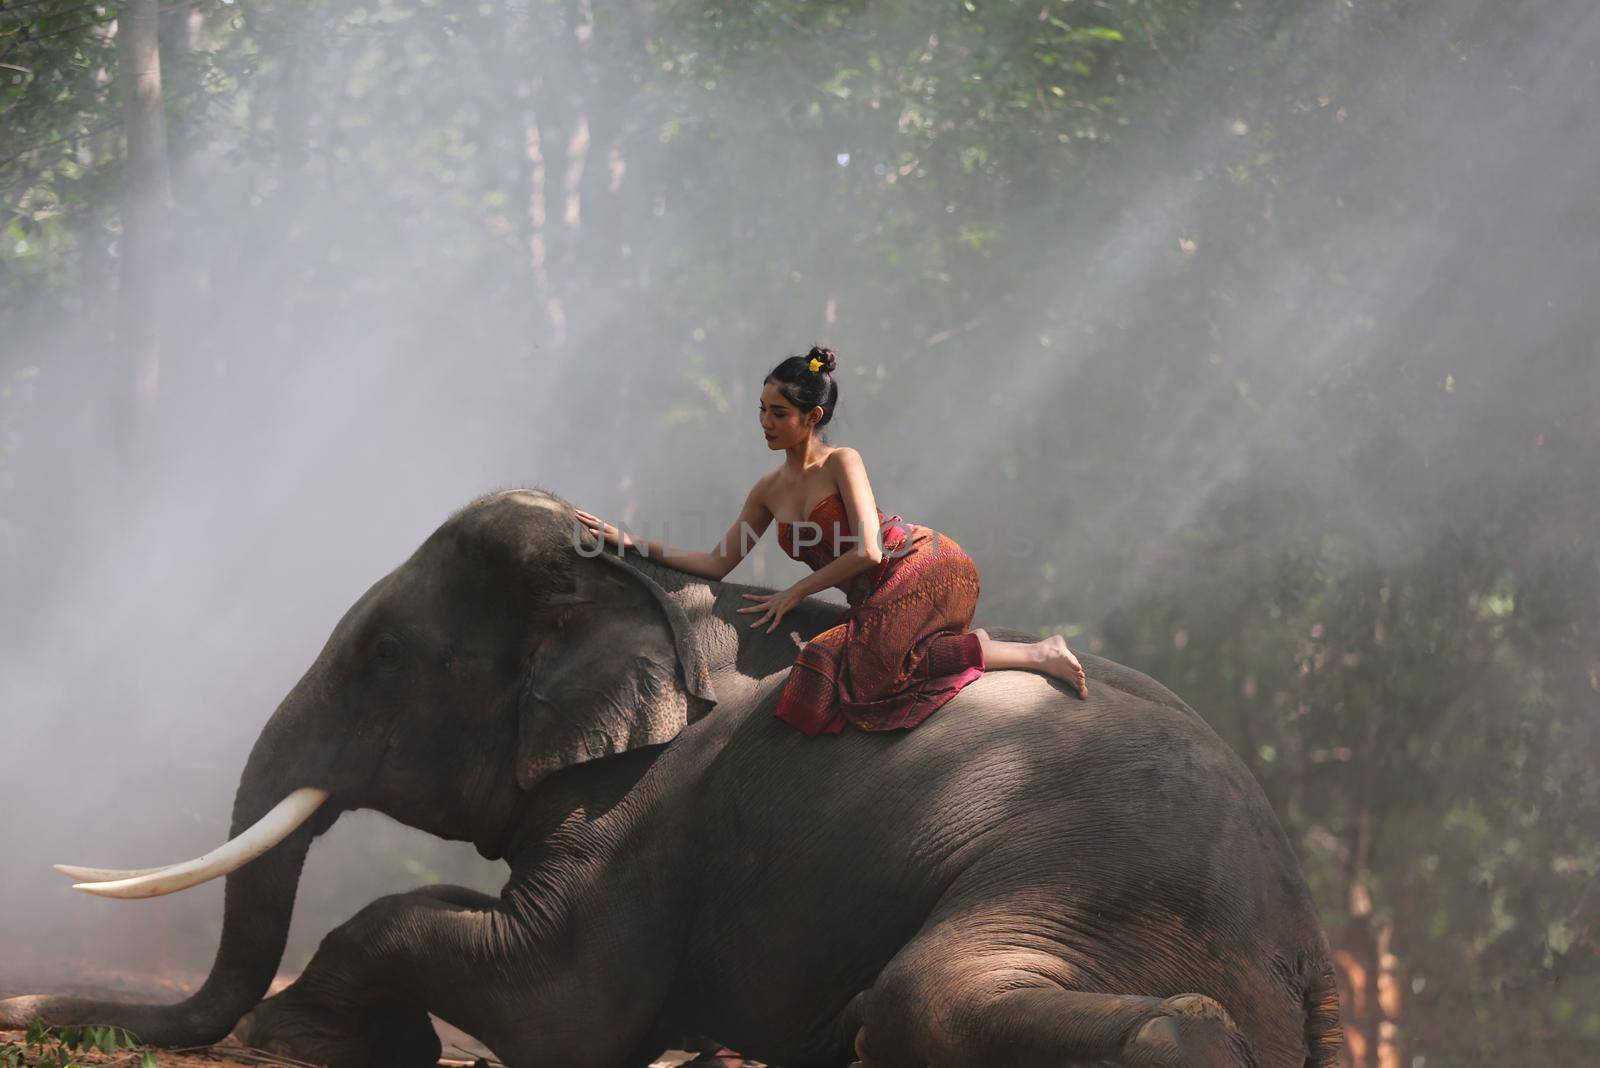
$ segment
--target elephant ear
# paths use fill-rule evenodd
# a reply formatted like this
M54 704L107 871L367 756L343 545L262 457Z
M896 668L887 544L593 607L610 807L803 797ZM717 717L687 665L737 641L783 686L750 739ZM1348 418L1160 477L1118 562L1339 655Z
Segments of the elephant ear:
M579 556L575 562L573 591L555 596L558 624L548 631L534 651L520 698L517 771L520 786L526 790L559 769L669 740L716 702L708 671L682 608L651 577L605 551L592 556Z

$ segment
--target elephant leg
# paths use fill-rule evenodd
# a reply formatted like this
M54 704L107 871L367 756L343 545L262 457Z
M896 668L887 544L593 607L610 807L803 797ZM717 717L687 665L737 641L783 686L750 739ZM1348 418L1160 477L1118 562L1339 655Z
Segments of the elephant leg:
M316 1001L295 984L261 1002L242 1019L233 1034L247 1046L298 1060L309 1059L332 1066L365 1066L369 1068L432 1068L443 1051L427 1011L395 1001L382 1001L360 1008L338 1007Z
M1252 1045L1215 1000L1196 993L1165 998L1072 989L1072 966L1045 954L994 950L992 945L974 951L945 939L924 939L899 954L874 985L855 1041L862 1068L974 1068L1002 1064L1071 1068L1089 1065L1119 1065L1128 1068L1257 1068Z
M561 1049L540 1040L539 985L529 967L536 953L498 899L459 887L433 887L377 899L326 936L297 982L253 1010L241 1027L241 1037L254 1046L336 1068L404 1068L435 1063L440 1047L425 1014L432 1012L480 1040L513 1068L539 1057L575 1065L617 1065L632 1043L624 1041L620 1050ZM622 1040L613 1033L601 1042Z

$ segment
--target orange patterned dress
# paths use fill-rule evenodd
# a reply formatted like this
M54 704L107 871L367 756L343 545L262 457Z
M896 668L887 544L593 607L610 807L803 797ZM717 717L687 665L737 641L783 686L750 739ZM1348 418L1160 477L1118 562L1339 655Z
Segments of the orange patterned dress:
M877 566L859 575L846 590L849 606L836 623L802 647L780 694L776 716L810 735L839 732L847 722L865 731L913 728L985 671L979 638L970 628L980 589L976 565L952 538L878 510L884 557ZM778 524L777 541L786 554L818 570L855 546L841 493L837 492L817 505L803 524Z

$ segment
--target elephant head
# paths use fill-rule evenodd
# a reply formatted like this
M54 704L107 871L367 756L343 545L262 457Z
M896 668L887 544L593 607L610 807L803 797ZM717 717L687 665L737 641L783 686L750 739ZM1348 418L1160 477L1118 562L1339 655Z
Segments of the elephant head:
M404 562L369 588L340 619L321 652L264 726L248 757L235 798L229 846L187 864L131 872L63 867L87 891L125 897L166 893L224 874L227 878L222 939L207 982L187 1000L173 1005L130 1005L34 995L0 1002L0 1026L22 1026L36 1013L52 1023L117 1023L153 1045L188 1045L217 1041L264 996L282 955L301 869L310 843L348 809L371 808L444 839L471 840L486 857L501 857L519 800L559 769L668 740L715 704L706 658L679 605L648 574L601 549L563 500L539 489L483 497L451 517Z

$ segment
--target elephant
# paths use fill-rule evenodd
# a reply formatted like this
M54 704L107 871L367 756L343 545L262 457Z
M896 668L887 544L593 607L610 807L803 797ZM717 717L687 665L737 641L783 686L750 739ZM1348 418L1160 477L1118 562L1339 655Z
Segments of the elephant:
M161 1006L31 994L0 1001L0 1026L111 1022L160 1047L215 1043L237 1025L253 1045L336 1068L431 1064L439 1053L429 1011L480 1039L509 1067L619 1068L647 1064L678 1035L702 1035L775 1065L794 1066L1102 1065L1284 1068L1335 1064L1342 1040L1331 953L1293 848L1249 770L1195 711L1153 679L1103 657L1082 657L1095 685L1085 701L1041 673L986 672L915 730L807 737L772 716L778 692L800 644L836 621L839 604L808 598L772 632L752 631L736 610L757 587L696 577L596 542L556 493L536 488L494 492L457 512L351 606L253 743L236 792L228 857L138 872L63 867L92 892L141 897L226 874L223 931L208 979L186 1000ZM508 863L510 877L497 897L447 885L382 896L326 935L298 980L262 1002L283 952L300 871L313 839L351 809L368 808Z

